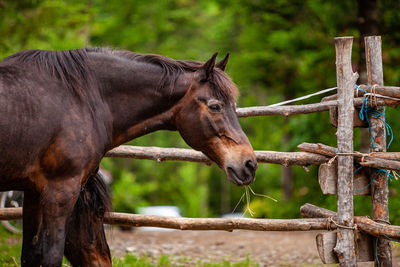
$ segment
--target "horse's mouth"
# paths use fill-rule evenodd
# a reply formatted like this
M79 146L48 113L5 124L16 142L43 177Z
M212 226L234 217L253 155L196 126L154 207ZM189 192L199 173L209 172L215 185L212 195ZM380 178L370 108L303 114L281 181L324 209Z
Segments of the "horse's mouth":
M244 175L244 177L239 176L237 172L234 168L229 166L228 168L227 166L226 172L228 180L239 186L245 186L250 184L255 180L255 176L253 175Z

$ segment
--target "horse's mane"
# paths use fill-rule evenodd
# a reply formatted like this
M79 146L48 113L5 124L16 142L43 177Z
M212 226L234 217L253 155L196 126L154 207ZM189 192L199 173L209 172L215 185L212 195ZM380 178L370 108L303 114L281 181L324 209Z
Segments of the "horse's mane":
M87 48L86 51L103 53L113 55L122 58L139 62L143 62L157 65L163 69L163 75L159 83L159 87L170 87L172 90L179 75L185 72L194 72L200 69L204 63L199 61L189 60L175 60L162 55L152 54L143 54L122 50L116 50L109 48ZM231 98L235 99L238 95L238 89L229 76L221 70L217 68L215 68L212 76L209 81L214 89L216 96L220 98Z
M34 50L28 50L17 53L6 58L3 62L11 61L35 64L42 72L47 72L51 75L58 78L64 85L72 90L79 96L85 95L85 89L93 82L92 77L87 64L87 60L90 53L101 53L139 62L143 62L153 64L162 68L163 74L159 82L159 88L168 87L173 88L179 75L185 72L193 72L200 69L203 64L202 62L190 60L174 60L165 56L153 54L143 54L122 50L116 50L108 48L85 48L81 49L60 51ZM209 81L214 89L214 93L219 97L226 98L236 98L238 94L238 89L229 76L225 74L222 70L215 68L212 76Z
M87 88L92 82L91 76L86 63L88 55L87 51L84 49L78 49L74 50L57 51L37 50L30 50L22 51L5 58L4 62L11 62L9 61L32 64L37 67L40 71L47 73L56 78L65 86L70 89L76 94L81 97L86 94Z

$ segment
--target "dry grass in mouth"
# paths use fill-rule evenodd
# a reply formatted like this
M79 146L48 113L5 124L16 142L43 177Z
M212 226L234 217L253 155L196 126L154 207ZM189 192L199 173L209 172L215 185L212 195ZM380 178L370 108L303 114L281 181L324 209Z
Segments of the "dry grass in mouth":
M250 208L250 191L253 195L262 197L267 198L275 202L279 202L277 200L269 196L261 194L255 193L251 187L249 186L245 186L245 191L239 200L234 209L232 212L233 213L234 213L236 209L245 196L246 198L246 209L243 213L243 217L247 211L252 218L255 214Z

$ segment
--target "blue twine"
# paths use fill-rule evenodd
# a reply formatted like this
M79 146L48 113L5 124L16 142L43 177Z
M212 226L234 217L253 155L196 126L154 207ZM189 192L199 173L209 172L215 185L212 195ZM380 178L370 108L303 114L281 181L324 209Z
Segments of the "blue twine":
M383 172L387 174L388 179L392 182L393 175L388 172L387 170L379 168L378 170L377 168L376 174L370 182L369 184L358 190L353 190L353 192L360 192L369 187L375 179L379 174L379 173ZM357 173L362 167L363 169L363 166L360 167L353 172L353 174Z
M380 229L380 231L384 237L385 236L388 240L399 243L400 241L400 240L397 240L389 237L384 233L380 224L378 224Z
M394 138L393 131L390 125L386 122L385 109L384 107L380 107L383 111L376 110L378 109L368 107L368 96L367 94L370 88L370 87L366 90L361 89L358 85L354 85L358 90L364 92L364 96L362 105L360 111L359 115L360 119L367 122L369 129L371 137L373 148L377 148L376 147L373 136L371 131L371 127L369 119L369 116L372 116L378 119L385 124L386 131L386 135L391 137L389 143L386 145L388 150ZM378 168L376 174L368 185L358 190L354 190L354 192L359 192L369 187L378 175L379 173L383 172L387 174L388 179L392 182L393 175L390 174L387 170ZM361 165L353 174L359 171L363 167ZM384 119L380 118L383 117Z
M379 237L376 237L375 252L375 257L377 264L378 267L380 267L380 264L378 256L378 245ZM384 237L385 236L388 240L395 242L398 242L399 244L400 241L389 237L385 234L384 233L382 230L382 228L380 224L378 224L380 229L380 231ZM398 233L400 232L400 231L395 232Z
M380 267L380 263L378 257L378 245L379 237L376 238L375 251L375 259L377 263L377 266Z
M353 174L357 173L359 170L363 168L363 166L361 166L353 172Z
M372 116L378 119L384 123L386 131L386 136L390 136L390 140L387 146L388 150L394 139L392 127L386 122L386 113L385 115L386 107L379 107L383 111L376 110L378 109L368 107L368 97L367 93L370 88L370 86L366 91L362 89L357 85L355 85L356 89L365 93L359 115L360 119L367 122L371 137L373 148L376 148L375 142L371 131L371 127L369 119L369 116ZM376 174L368 185L359 190L354 190L354 192L359 192L365 189L370 186L377 176L382 172L386 173L389 180L392 182L393 175L388 172L387 170L379 168L376 172ZM379 237L376 238L375 253L375 257L377 265L379 267L381 266L378 257L378 248L377 250L378 245ZM382 230L380 225L379 225L381 233L388 239L395 242L400 242L391 238L384 234ZM362 166L354 171L354 174L359 171L362 167Z
M368 107L368 96L367 94L370 87L366 90L361 89L358 85L355 85L356 89L360 91L364 92L363 102L360 111L359 115L360 119L367 122L371 137L373 148L376 148L375 142L373 136L372 137L371 127L369 119L369 116L372 116L378 119L385 124L386 132L386 136L390 136L390 140L388 144L387 143L387 148L388 150L394 138L393 133L393 131L391 127L386 121L385 111L385 107L379 107L383 110L381 111L380 111L374 108ZM384 119L381 118L383 117Z

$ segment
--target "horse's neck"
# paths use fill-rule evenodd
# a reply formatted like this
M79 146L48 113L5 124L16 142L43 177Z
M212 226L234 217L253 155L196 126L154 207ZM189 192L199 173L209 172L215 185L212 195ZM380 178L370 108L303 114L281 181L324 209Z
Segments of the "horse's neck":
M93 68L100 83L104 101L110 110L113 121L112 147L117 146L128 141L151 132L159 130L175 130L172 122L171 124L171 109L184 94L189 86L188 79L184 78L185 74L178 78L175 89L172 92L169 87L165 88L158 88L160 79L163 74L161 67L148 63L137 62L107 55L98 54L91 57L92 59Z

